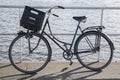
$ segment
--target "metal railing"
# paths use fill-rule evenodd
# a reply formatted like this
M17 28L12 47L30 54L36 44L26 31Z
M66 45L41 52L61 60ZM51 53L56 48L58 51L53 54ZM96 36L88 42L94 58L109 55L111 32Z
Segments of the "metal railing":
M120 10L120 7L64 7L67 9L77 9L90 10L100 10L101 12L101 14L100 25L104 24L103 23L103 19L104 11L107 10ZM14 5L0 5L0 8L18 8L19 9L20 8L24 8L24 6ZM51 7L49 6L32 6L32 7L42 9L46 9ZM8 33L2 34L0 32L0 35L14 35L14 33L10 34L12 33ZM120 36L120 34L112 34L110 35L116 36ZM63 34L66 35L73 35L71 34ZM54 34L57 35L62 35L60 34Z

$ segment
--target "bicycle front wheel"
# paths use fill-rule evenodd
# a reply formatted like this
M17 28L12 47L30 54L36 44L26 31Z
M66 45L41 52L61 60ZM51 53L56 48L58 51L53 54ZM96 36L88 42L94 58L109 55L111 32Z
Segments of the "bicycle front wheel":
M108 37L104 34L96 31L89 31L91 32L87 32L80 36L77 40L75 44L75 53L79 62L85 67L94 71L100 70L104 68L109 65L112 59L113 55L113 46L110 41Z
M32 33L31 33L29 37L25 37L28 35L26 34L18 35L12 42L9 48L9 58L12 65L18 70L24 73L30 74L35 73L43 69L48 63L50 61L51 55L52 51L51 53L51 48L48 42L44 37L39 35L40 34Z

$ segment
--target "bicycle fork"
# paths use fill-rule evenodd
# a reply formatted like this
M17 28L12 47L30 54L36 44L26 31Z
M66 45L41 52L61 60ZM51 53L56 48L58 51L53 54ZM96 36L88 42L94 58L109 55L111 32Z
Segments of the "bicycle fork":
M33 54L32 53L38 46L40 42L41 38L39 39L36 45L32 50L31 45L31 41L30 40L33 36L32 37L32 32L28 32L30 31L28 29L26 36L27 41L28 39L28 44L29 54Z
M30 55L32 53L30 41L30 37L28 37L28 41L29 53Z

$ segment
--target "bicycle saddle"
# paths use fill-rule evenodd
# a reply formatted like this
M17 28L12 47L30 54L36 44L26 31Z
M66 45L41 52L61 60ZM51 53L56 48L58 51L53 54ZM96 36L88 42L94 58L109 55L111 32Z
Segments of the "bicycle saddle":
M74 19L81 22L82 21L88 18L85 16L74 16L73 19Z

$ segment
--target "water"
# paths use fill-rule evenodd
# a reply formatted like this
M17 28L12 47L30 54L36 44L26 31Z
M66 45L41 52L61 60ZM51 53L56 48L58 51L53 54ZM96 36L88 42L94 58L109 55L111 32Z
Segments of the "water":
M81 10L77 9L73 10L69 9L63 10L58 9L60 10L54 10L53 12L59 15L60 16L59 18L53 17L51 17L50 22L54 33L65 34L73 34L77 24L77 22L71 18L74 16L84 16L84 15L88 17L87 22L84 24L81 25L85 27L81 27L84 28L88 26L96 25L100 25L100 21L101 17L100 10ZM10 0L6 1L4 0L0 0L0 5L20 5L25 6L23 5L36 6L54 6L58 5L65 6L70 6L87 7L120 7L120 1L118 0L63 0L41 0ZM23 28L19 26L19 21L22 14L23 9L9 8L0 8L0 28L0 34L12 33L16 33ZM120 34L120 26L119 28L120 22L119 24L120 18L120 10L105 10L104 12L103 21L103 25L107 28L103 31L107 34ZM0 61L8 61L8 49L11 42L15 36L7 35L0 35ZM116 49L115 52L114 57L114 61L120 61L120 36L113 36L109 35L112 40L114 43ZM51 42L49 43L52 44L53 51L53 55L52 59L55 60L64 60L62 57L62 51L55 45ZM72 36L73 35L58 35L56 37L64 41L71 42ZM41 10L44 11L46 11L46 9Z

